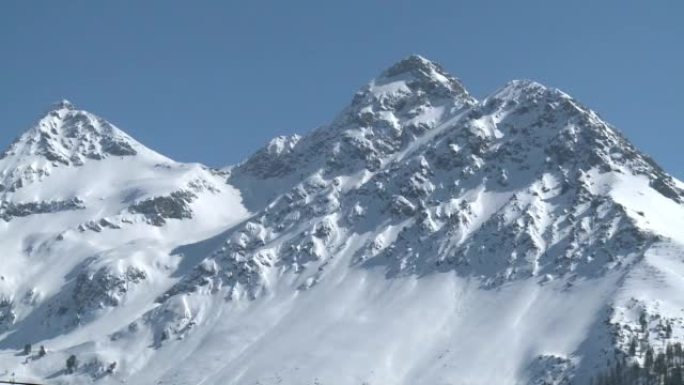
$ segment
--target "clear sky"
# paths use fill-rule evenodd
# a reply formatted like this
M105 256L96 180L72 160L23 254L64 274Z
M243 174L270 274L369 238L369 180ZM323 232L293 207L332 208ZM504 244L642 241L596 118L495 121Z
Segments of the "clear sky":
M684 1L575 0L571 1L538 0L462 1L457 0L225 1L118 0L114 1L39 1L7 0L0 2L0 147L4 147L16 136L31 125L51 103L63 98L106 118L148 146L174 159L220 166L238 162L274 136L310 130L331 120L349 101L357 89L394 62L413 52L426 56L460 78L473 95L480 99L513 78L529 78L564 90L598 112L671 173L684 179L684 136L681 118L684 84Z

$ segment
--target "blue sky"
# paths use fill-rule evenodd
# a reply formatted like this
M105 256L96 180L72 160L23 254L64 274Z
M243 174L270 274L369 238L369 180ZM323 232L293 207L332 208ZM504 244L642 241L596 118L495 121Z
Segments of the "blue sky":
M437 62L460 79L476 97L482 98L511 79L530 78L566 91L601 114L674 175L684 179L684 136L680 115L684 82L684 1L561 1L537 0L495 1L371 0L319 1L132 1L30 1L10 0L0 3L0 146L4 148L11 140L28 127L55 101L65 97L80 107L103 116L155 150L181 161L198 161L217 167L242 160L273 136L297 132L304 133L331 120L349 101L356 90L385 68L408 54L419 53Z

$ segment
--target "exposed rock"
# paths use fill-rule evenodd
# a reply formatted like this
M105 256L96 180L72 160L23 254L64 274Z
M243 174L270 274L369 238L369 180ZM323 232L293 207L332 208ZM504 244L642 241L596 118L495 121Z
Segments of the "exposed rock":
M168 196L161 196L148 199L139 202L129 207L129 210L133 213L143 214L151 225L160 226L165 224L167 219L185 219L192 218L192 211L189 204L198 197L193 192L180 190L172 193Z
M2 201L0 204L0 218L7 222L11 221L13 218L24 217L31 215L53 213L63 211L83 209L85 208L83 201L76 197L69 200L53 201L27 202L20 202Z

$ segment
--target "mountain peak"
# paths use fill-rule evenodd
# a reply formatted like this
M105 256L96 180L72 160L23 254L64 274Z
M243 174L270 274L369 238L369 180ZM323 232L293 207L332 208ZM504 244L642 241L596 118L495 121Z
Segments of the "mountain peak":
M44 158L49 161L66 165L80 165L87 159L102 159L108 156L125 156L136 155L141 145L125 133L107 121L95 115L83 110L76 109L73 104L66 100L62 100L54 105L37 123L18 138L3 154L3 158L10 156L20 157L35 156Z
M77 109L75 107L69 100L65 99L61 99L61 100L53 104L51 110L73 110Z
M490 95L487 99L492 99L492 98L509 100L510 99L517 100L533 98L548 93L561 97L569 98L569 96L557 89L546 86L536 81L524 79L510 81Z
M439 65L420 55L412 54L402 59L387 69L384 73L386 76L391 77L404 73L418 71L430 72L437 69L442 70Z
M459 80L447 72L438 64L427 59L421 55L412 54L394 64L380 74L382 75L374 81L377 85L402 81L406 82L407 86L413 90L420 90L433 95L444 97L456 97L468 99L472 99L465 88Z
M65 99L56 104L33 126L17 138L0 156L0 192L7 190L14 191L28 184L42 179L55 167L82 166L91 161L97 161L109 158L120 158L144 155L144 158L158 162L170 160L149 149L106 120L87 111L78 109Z

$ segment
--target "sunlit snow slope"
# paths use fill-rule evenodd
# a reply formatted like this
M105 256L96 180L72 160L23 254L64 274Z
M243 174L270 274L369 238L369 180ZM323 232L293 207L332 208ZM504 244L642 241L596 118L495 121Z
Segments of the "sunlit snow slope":
M513 81L477 102L456 78L423 57L411 56L390 67L355 94L351 103L328 125L306 135L276 138L244 162L219 172L196 164L179 164L148 149L106 121L63 101L14 143L0 159L0 251L0 375L50 383L213 384L585 384L617 359L641 362L646 345L656 349L684 339L684 195L683 184L671 177L592 111L562 92L531 81ZM79 365L67 369L66 359L74 354ZM630 353L630 342L639 339L639 350ZM32 345L29 355L21 353L27 343Z

